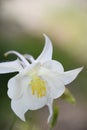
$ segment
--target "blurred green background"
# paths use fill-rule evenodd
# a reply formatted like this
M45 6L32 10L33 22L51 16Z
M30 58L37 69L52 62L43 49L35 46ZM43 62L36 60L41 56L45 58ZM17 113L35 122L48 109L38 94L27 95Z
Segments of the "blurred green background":
M11 50L15 50L23 54L27 53L33 55L35 58L39 56L44 46L44 40L43 33L46 33L50 38L53 44L54 51L53 52L53 59L57 60L63 64L65 71L73 69L84 66L84 68L75 81L67 86L72 93L76 99L76 104L73 105L59 99L55 100L54 103L59 106L59 117L54 130L87 130L87 1L75 1L69 0L71 1L65 0L55 0L55 2L51 0L43 1L43 0L36 2L35 0L29 1L25 0L8 0L10 1L5 0L1 0L0 15L0 62L8 61L16 59L16 56L11 55L5 58L3 54L7 51ZM47 118L49 114L47 107L41 109L36 111L27 111L26 116L27 121L25 123L18 119L11 109L10 104L10 100L7 95L7 83L10 78L17 73L13 73L11 74L6 74L0 75L0 130L49 130L49 127L47 123Z

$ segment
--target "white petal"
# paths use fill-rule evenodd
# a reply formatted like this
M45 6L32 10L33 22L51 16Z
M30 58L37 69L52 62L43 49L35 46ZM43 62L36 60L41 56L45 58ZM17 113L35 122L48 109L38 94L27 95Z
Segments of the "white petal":
M4 62L0 63L0 73L3 73L1 74L6 73L17 72L18 71L19 72L23 69L19 61L20 60L14 60L16 61Z
M27 88L27 86L29 79L26 77L21 77L21 75L19 74L9 80L8 85L8 96L12 99L11 103L11 107L12 109L15 113L21 120L25 121L24 113L28 110L28 107L26 106L28 99L26 100L24 97L25 92Z
M23 96L17 99L12 99L12 101L11 106L13 110L18 117L23 120L25 120L25 118L24 114L29 110L36 110L41 108L46 105L47 101L47 99L45 97L41 98L37 98L30 93L32 92L29 92L28 87L25 92L24 91Z
M56 74L57 73L54 73L44 68L41 68L40 72L39 70L39 74L44 80L45 82L46 80L46 83L48 94L52 99L55 99L59 97L64 93L65 89L65 88L64 84Z
M43 68L44 67L51 70L51 71L55 72L59 72L59 73L64 71L64 69L61 63L55 60L51 60L46 62L43 64Z
M60 74L60 78L64 83L66 85L72 82L78 75L81 71L82 71L83 67L76 69L64 72L63 74Z
M26 111L30 110L34 110L39 109L46 105L47 101L47 97L38 98L36 95L32 95L32 91L30 86L29 85L30 79L29 77L25 77L24 75L24 77L20 77L20 75L16 75L18 76L12 78L12 79L9 80L8 87L9 88L8 91L8 96L13 99L12 100L11 106L13 110L20 119L25 120L24 115Z
M26 66L29 66L29 62L27 61L23 55L16 51L12 51L14 50L10 51L9 51L4 54L6 56L10 54L14 54L18 56L23 62Z
M46 96L39 98L38 99L37 95L32 95L32 92L30 87L28 87L28 89L26 91L26 98L28 99L28 103L27 104L30 110L36 110L41 108L46 105L47 101L47 97Z
M42 52L38 58L35 60L38 62L44 63L45 62L52 59L52 50L53 52L52 44L49 38L44 34L45 38L45 46Z
M8 89L7 93L9 97L9 98L14 99L12 98L16 99L21 97L23 92L23 89L20 83L20 78L19 74L15 76L8 81Z
M11 101L11 107L14 112L21 120L25 121L25 116L24 115L27 110L28 110L26 106L25 105L22 100L18 100L14 99Z
M65 86L64 86L63 82L61 82L58 78L58 77L51 75L53 76L46 77L45 81L46 79L48 86L47 84L48 91L48 95L52 96L51 97L51 98L55 99L59 97L63 94L65 90Z
M35 60L33 56L28 54L24 54L24 57L31 63L33 63Z
M21 120L25 121L25 113L29 110L36 110L41 108L46 105L47 101L47 99L45 98L36 98L36 97L32 95L28 95L29 93L28 94L28 90L27 88L26 92L24 92L23 96L20 98L16 99L12 99L11 103L11 107L12 109L15 113Z

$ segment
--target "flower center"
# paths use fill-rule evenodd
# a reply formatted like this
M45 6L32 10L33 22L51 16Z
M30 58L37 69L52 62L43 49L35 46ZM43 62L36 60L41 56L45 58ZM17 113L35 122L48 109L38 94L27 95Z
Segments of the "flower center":
M35 95L36 93L37 97L42 97L46 95L46 86L44 80L43 80L39 77L35 77L31 80L30 85L32 90L32 94Z

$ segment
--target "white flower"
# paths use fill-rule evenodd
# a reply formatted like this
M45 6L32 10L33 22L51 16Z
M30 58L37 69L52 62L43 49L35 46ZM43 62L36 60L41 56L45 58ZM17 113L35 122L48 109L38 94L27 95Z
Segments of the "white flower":
M10 54L14 54L18 56L18 58L17 60L8 62L0 63L0 73L4 73L19 72L19 73L8 81L8 95L11 99L11 107L12 109L15 113L21 120L25 121L25 117L24 114L29 110L36 110L41 108L45 106L46 105L48 106L50 114L48 119L48 123L52 115L52 106L53 100L59 97L64 93L65 89L65 85L66 85L72 82L77 76L82 69L82 67L80 68L65 72L64 73L64 69L61 63L57 62L59 61L52 60L52 50L53 52L52 44L48 37L45 34L45 46L42 52L39 57L35 60L31 55L22 55L19 53L15 51L10 51L4 54L6 55Z

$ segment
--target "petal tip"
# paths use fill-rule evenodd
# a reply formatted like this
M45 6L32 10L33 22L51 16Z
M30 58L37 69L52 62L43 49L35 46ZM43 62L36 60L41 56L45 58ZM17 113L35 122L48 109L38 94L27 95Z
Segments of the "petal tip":
M5 54L4 52L4 57L7 57L8 55L7 51Z
M44 32L43 35L45 38L45 39L49 39L50 40L48 36L48 34L47 36Z
M44 37L48 37L44 32L43 35Z
M84 68L82 67L72 70L64 72L64 74L62 78L63 80L65 85L69 84L70 83L74 80L76 79L76 78L82 70Z
M79 68L77 68L78 72L78 74L83 70L84 66L83 66Z
M21 120L25 122L26 120L24 116Z
M12 50L13 51L8 51L4 53L5 58L6 57L10 54L12 54L10 53L14 51Z
M81 72L83 70L84 66L83 66L79 68Z

